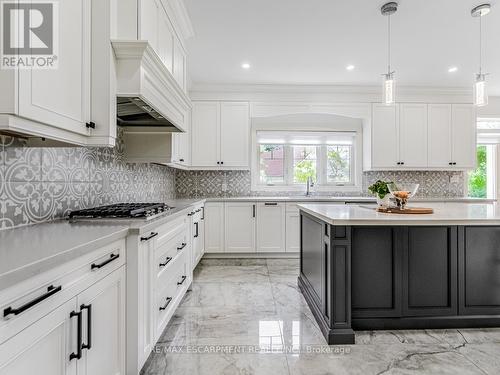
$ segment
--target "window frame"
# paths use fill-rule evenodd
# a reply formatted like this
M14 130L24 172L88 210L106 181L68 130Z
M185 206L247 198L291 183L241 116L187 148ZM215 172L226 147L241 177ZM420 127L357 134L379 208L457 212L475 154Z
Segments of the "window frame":
M355 133L353 143L349 145L351 149L350 181L343 183L327 182L327 146L334 146L337 144L329 145L317 145L317 150L316 179L314 189L317 191L327 191L360 192L362 188L361 185L362 177L361 158L362 160L361 149L362 141L360 132L356 130ZM252 187L252 191L301 191L305 189L305 183L293 183L293 146L310 146L312 145L284 144L284 183L269 185L261 183L260 178L260 148L261 144L257 142L257 130L252 131L252 161L251 165ZM344 146L342 143L337 146Z

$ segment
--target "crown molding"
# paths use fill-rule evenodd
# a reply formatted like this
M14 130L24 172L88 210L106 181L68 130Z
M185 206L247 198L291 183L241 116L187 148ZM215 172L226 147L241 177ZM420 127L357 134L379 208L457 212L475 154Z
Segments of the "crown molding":
M171 14L172 16L171 22L175 24L175 28L179 33L182 39L182 42L193 37L195 34L193 26L188 12L186 8L183 0L162 0L165 6L169 8L166 14Z

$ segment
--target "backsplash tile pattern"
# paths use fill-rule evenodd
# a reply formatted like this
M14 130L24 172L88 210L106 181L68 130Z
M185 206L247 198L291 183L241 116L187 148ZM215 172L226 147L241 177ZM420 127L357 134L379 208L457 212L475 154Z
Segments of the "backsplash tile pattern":
M88 148L82 147L60 148L27 148L22 139L5 136L0 136L0 229L8 228L51 220L65 215L71 210L118 202L159 201L175 198L175 170L164 166L149 164L128 164L123 161L123 143L120 135L116 148Z
M178 198L221 197L226 197L260 195L268 196L279 195L297 195L303 192L289 192L263 192L251 191L251 176L249 171L189 171L177 170L176 175L176 189ZM465 193L464 189L465 173L457 171L407 171L403 172L363 172L362 192L355 193L351 192L313 192L313 195L344 196L368 196L368 186L379 179L390 181L410 182L419 183L420 187L417 196L422 197L463 197ZM227 187L225 192L222 188L224 183Z

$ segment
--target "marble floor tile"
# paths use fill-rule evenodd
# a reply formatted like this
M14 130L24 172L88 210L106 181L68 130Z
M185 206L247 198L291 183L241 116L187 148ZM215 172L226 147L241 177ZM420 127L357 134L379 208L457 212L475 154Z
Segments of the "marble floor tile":
M356 346L328 346L318 326L297 285L298 266L295 261L275 259L253 263L239 262L233 263L201 263L197 268L192 286L163 333L141 373L145 375L179 375L287 374L321 375L334 374L359 375L400 374L500 374L500 329L395 330L391 331L356 331Z

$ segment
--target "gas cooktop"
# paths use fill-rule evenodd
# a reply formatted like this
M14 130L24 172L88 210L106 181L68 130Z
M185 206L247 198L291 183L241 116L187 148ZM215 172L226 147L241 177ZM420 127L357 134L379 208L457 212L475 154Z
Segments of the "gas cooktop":
M149 220L169 211L174 208L164 203L121 203L117 204L114 204L79 210L71 211L68 217L72 219L85 218L114 218L145 219Z

